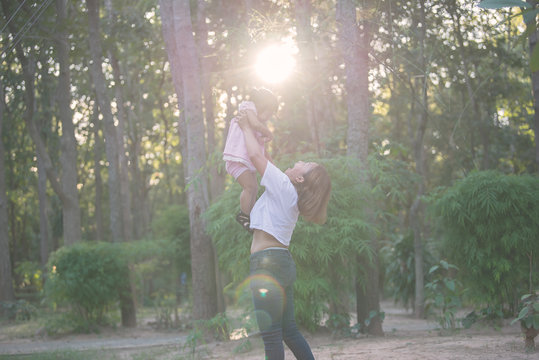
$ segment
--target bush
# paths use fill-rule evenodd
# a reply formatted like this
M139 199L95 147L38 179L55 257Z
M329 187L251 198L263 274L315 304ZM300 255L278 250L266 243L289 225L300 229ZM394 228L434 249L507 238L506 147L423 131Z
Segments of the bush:
M89 325L102 323L104 319L104 313L108 306L118 300L119 296L118 289L123 288L122 284L128 280L127 265L119 245L106 243L84 243L67 247L63 247L52 254L49 259L47 267L48 271L48 279L45 284L46 298L55 303L70 305L72 311L81 319L83 324Z
M0 314L3 314L6 318L10 320L23 321L31 320L35 316L37 312L37 308L26 300L22 299L17 301L9 302L0 302Z
M473 303L482 306L486 304L503 307L508 306L510 311L514 313L518 304L519 295L527 293L529 277L531 273L538 273L539 253L539 181L536 177L528 175L517 176L491 171L473 173L444 192L434 203L434 207L443 237L442 250L451 262L460 268L461 280L468 289ZM532 263L534 268L530 269Z

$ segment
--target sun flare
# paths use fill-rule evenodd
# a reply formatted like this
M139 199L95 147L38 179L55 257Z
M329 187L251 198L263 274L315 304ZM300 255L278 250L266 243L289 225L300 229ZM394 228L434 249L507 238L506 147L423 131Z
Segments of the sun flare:
M271 45L264 49L259 53L255 67L257 75L264 81L270 83L276 83L284 81L292 72L295 65L295 60L293 56L294 51L290 46L280 45Z

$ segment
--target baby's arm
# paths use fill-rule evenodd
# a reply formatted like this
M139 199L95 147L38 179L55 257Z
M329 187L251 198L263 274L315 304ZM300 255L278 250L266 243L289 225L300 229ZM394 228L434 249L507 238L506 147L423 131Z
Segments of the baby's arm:
M245 111L247 115L250 126L255 130L261 133L267 140L264 141L267 141L265 142L273 140L273 136L271 132L267 127L265 124L258 120L257 116L254 111L250 110L245 110Z

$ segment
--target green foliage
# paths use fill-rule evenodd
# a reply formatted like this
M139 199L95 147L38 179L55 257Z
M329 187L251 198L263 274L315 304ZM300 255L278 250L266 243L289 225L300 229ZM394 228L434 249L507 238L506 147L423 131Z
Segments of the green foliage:
M37 309L34 305L23 299L15 301L11 302L0 302L0 313L8 319L10 320L23 321L27 321L35 317Z
M386 286L390 289L393 299L407 308L413 308L415 299L415 267L414 238L413 233L409 232L406 236L395 236L396 240L385 246L382 250L384 255L385 261ZM429 270L432 266L434 262L433 258L427 246L423 246L423 259L425 282L429 279Z
M441 259L439 264L432 266L428 273L432 280L425 284L426 294L426 310L435 312L436 319L443 329L455 329L457 324L455 316L457 311L461 306L462 285L459 281L455 279L455 274L458 269L457 267Z
M192 360L204 358L207 353L207 349L200 350L199 346L206 344L206 336L212 336L216 339L221 340L229 340L230 324L228 319L224 313L219 313L213 318L206 320L198 320L193 323L193 329L188 333L185 344L183 346L183 351L188 350L188 359Z
M41 292L43 288L43 283L41 265L37 262L28 261L24 261L15 266L14 272L18 281L17 282L16 287L21 290L30 290L37 293Z
M539 181L535 176L525 175L519 176L505 175L492 171L473 173L447 190L433 203L443 236L441 250L461 271L461 279L470 292L472 302L478 305L484 304L507 305L514 311L516 294L522 293L526 288L529 271L538 272L529 268L529 254L533 254L536 260L539 252ZM535 269L539 261L533 261Z
M154 238L168 240L173 246L172 250L169 246L163 248L163 252L158 255L166 255L170 256L171 252L174 256L173 258L177 266L177 271L190 274L190 234L189 215L187 206L183 205L171 205L158 213L152 223L152 233Z
M534 329L539 330L539 295L535 294L527 294L521 297L521 309L518 315L511 323L520 322L522 326L528 329Z
M527 352L535 352L535 338L539 333L539 296L537 292L532 293L534 294L526 294L521 299L521 309L517 317L511 323L520 322L522 332L525 336L525 348Z
M310 224L300 218L293 235L290 248L296 262L298 275L295 285L295 308L297 322L311 330L317 329L323 316L329 312L328 304L340 304L343 300L338 296L351 293L353 279L358 270L357 255L366 254L368 259L372 253L368 240L370 234L374 233L374 226L365 221L364 211L369 202L370 193L365 184L358 184L357 163L344 157L330 160L310 159L321 163L327 168L332 180L332 194L328 209L328 219L325 225ZM244 281L248 275L249 252L251 237L235 222L234 217L238 208L239 188L238 184L231 184L218 201L214 203L206 213L208 221L208 231L215 243L221 268L233 278L233 285L228 285L234 288ZM340 293L334 289L343 289Z
M66 303L70 305L73 312L81 321L81 326L78 330L87 330L96 324L103 323L105 310L119 298L118 290L128 279L126 257L122 254L120 245L105 243L82 243L69 247L64 247L53 253L50 257L47 266L49 276L45 287L47 298L52 302L62 304Z

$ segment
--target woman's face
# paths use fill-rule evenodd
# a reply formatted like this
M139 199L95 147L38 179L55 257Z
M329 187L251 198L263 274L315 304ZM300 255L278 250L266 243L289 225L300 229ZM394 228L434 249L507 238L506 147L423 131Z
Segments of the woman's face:
M285 173L290 179L293 183L302 183L304 180L304 175L310 171L318 164L314 162L307 162L299 161L294 164L294 166L285 170Z

